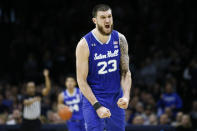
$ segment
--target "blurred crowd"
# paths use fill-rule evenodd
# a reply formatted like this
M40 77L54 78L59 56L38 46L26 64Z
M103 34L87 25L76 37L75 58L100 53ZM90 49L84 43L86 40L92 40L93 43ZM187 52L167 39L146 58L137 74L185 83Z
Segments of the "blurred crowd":
M125 35L129 43L130 65L132 75L133 83L129 108L126 111L126 120L128 124L141 125L171 125L180 128L196 128L197 118L197 62L196 29L197 18L195 13L196 9L191 1L184 0L164 1L145 0L131 1L112 1L106 1L112 8L114 20L114 28ZM39 2L29 1L22 0L22 4L12 0L12 5L9 0L4 2L0 1L0 28L3 36L0 40L0 56L1 60L0 69L0 124L15 124L21 122L22 108L21 100L25 92L25 83L30 80L37 82L37 90L40 91L43 87L42 69L47 68L51 71L52 90L49 96L45 98L42 103L42 123L62 123L57 114L57 94L64 89L64 79L66 74L75 73L75 48L81 37L95 27L91 21L91 11L94 5L102 1L91 1L87 0L79 1L66 1L61 0L57 2L44 0Z

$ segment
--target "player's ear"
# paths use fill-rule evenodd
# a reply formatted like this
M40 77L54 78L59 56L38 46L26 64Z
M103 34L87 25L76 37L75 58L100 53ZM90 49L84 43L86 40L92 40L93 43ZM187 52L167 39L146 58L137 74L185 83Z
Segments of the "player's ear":
M94 17L93 16L92 20L95 25L96 23L96 18Z

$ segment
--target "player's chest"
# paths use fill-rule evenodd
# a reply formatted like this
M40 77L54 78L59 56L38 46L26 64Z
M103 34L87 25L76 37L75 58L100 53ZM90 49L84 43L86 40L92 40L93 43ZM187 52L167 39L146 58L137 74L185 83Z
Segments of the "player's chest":
M80 97L78 93L77 95L70 97L71 96L66 96L64 99L65 104L67 105L71 105L80 103Z

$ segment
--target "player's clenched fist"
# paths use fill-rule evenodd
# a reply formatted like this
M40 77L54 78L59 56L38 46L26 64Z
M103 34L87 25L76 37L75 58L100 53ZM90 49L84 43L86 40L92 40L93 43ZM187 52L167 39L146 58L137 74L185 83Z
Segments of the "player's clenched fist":
M126 98L122 97L121 99L120 97L117 103L118 107L122 108L123 109L127 109L128 107L129 100Z
M112 116L111 115L110 110L102 106L96 110L97 114L100 118L104 118Z

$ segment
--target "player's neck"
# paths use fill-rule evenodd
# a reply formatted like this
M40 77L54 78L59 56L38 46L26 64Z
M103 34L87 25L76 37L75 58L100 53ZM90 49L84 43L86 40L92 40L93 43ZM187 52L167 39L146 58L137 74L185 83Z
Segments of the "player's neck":
M72 89L68 89L69 94L73 95L73 94L75 90L75 88L70 88Z
M109 41L110 35L104 35L99 32L97 28L96 28L92 30L94 31L93 32L94 34L100 42L105 43L107 43L108 39Z

